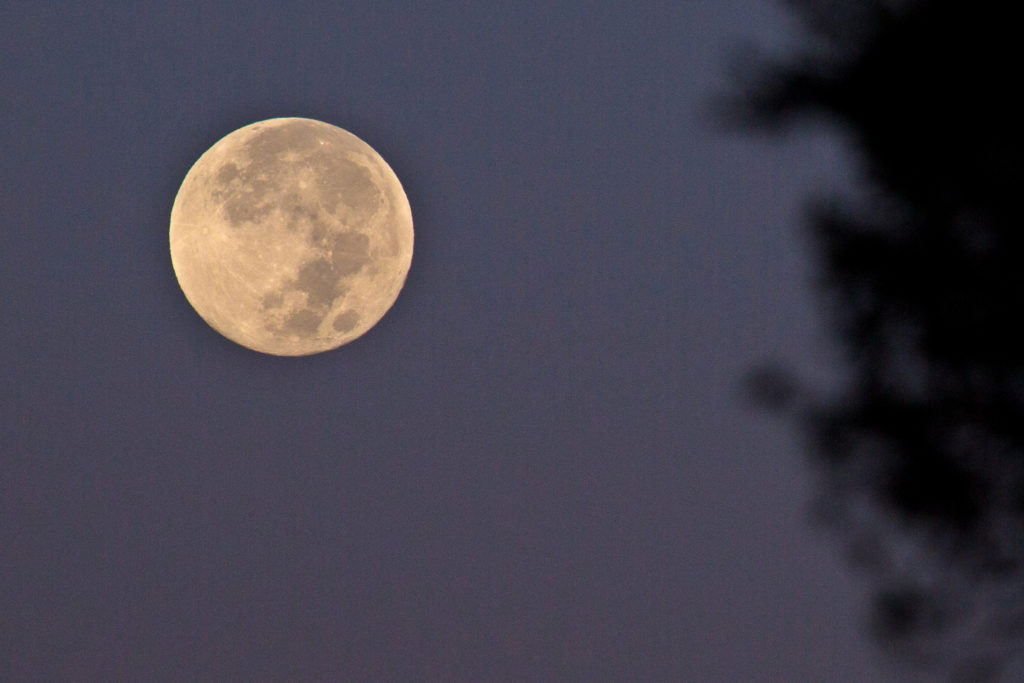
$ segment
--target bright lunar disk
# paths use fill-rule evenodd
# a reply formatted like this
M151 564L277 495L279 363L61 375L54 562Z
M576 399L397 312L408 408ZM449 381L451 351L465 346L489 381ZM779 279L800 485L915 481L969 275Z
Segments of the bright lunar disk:
M187 174L176 197L171 214L170 243L172 262L179 284L192 306L213 328L230 339L255 351L284 356L306 355L333 349L362 335L382 318L397 298L410 267L413 249L413 227L410 207L401 184L387 163L365 142L341 128L306 118L280 118L257 122L228 134L202 155Z

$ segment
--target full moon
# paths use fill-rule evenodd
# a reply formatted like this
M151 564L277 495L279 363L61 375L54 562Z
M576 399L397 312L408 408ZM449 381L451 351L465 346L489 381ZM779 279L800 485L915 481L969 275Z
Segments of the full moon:
M380 155L361 139L338 127L306 118L279 118L252 123L223 137L198 159L186 176L173 203L170 225L170 246L172 265L186 298L205 321L224 336L250 349L274 355L299 356L330 350L356 339L376 324L396 301L411 264L414 237L411 209L398 178Z

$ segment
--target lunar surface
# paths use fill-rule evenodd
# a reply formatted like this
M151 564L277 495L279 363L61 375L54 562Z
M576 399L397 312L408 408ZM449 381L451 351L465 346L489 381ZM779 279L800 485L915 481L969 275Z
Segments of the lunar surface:
M275 355L298 356L329 350L358 338L377 323L394 303L405 281L413 253L413 226L409 202L393 170L368 144L343 129L311 119L281 118L252 123L222 138L195 162L178 192L171 212L170 247L173 266L183 293L202 318L224 336L251 349Z

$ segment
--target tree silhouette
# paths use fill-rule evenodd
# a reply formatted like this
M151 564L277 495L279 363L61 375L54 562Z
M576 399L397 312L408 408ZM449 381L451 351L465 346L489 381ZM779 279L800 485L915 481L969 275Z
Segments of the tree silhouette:
M781 63L761 58L740 102L727 114L744 125L774 130L811 117L831 122L851 144L861 176L857 188L814 204L809 221L824 301L842 347L850 378L837 396L815 398L806 388L794 389L779 374L756 372L751 385L762 397L783 402L806 424L813 456L823 473L820 511L847 542L852 559L878 581L871 628L881 644L915 664L958 680L993 680L1024 653L1024 329L1024 204L1020 197L1022 108L1018 96L1012 4L942 0L788 0L806 28L806 48Z

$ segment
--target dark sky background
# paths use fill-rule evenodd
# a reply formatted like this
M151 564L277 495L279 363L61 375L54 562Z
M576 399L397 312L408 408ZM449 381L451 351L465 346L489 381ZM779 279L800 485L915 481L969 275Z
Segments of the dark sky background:
M828 537L807 522L813 483L793 431L744 408L737 387L745 369L765 356L828 375L828 361L799 234L800 203L811 189L843 180L841 151L820 134L776 143L718 132L701 108L729 83L729 54L743 39L779 46L793 38L778 6L751 0L691 0L643 3L575 2L3 3L0 7L0 350L0 680L519 680L864 681L881 675L857 620L861 590ZM417 245L407 285L391 312L364 337L333 352L299 359L258 355L219 336L198 317L179 290L170 263L167 232L174 195L192 163L220 137L250 122L278 116L308 116L351 130L381 152L404 184L413 210Z

